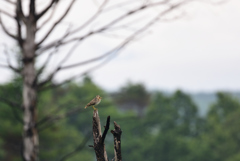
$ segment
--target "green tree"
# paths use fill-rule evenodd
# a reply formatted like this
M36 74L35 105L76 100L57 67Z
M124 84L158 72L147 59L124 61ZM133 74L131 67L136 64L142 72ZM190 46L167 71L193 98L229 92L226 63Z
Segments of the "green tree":
M196 138L196 134L198 133L198 128L199 118L197 114L197 106L193 102L190 97L190 96L180 91L176 91L176 92L168 96L158 92L154 94L147 114L146 123L145 127L148 128L149 134L153 136L150 143L148 143L148 147L146 151L146 156L149 156L150 160L179 161L183 160L188 161L191 155L191 150L190 148Z
M240 131L238 127L239 126L240 118L240 102L229 94L225 93L218 93L217 96L217 100L211 107L207 117L206 131L202 136L203 145L204 144L206 144L211 152L210 156L212 161L236 161L240 159L239 153L240 149L240 140L239 135Z
M122 109L127 110L135 110L138 112L139 116L142 116L144 112L144 111L149 103L150 99L150 93L148 92L143 84L134 84L129 82L127 85L122 87L119 91L119 92L114 93L113 96L114 100L118 106Z

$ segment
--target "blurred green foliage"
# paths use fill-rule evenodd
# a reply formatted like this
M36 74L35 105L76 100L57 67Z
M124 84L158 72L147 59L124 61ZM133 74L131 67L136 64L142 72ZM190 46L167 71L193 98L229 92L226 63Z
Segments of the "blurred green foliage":
M199 117L198 108L192 100L190 96L178 90L169 96L159 91L153 92L148 92L143 84L136 84L128 83L117 92L109 94L94 83L88 76L83 81L79 83L70 83L53 90L43 91L39 93L38 107L38 122L37 127L39 131L40 145L40 160L45 161L59 160L80 146L80 150L69 157L66 161L85 161L94 160L95 156L93 149L87 146L92 144L92 108L83 109L86 104L98 94L103 97L102 102L97 107L99 110L102 126L104 126L107 116L111 115L111 121L110 130L113 129L113 121L115 121L122 127L122 150L123 160L154 161L240 161L240 102L228 93L217 93L217 101L210 106L208 114L204 117ZM21 92L21 79L17 78L8 83L0 85L0 160L9 161L21 161L21 134L22 129ZM109 132L105 141L106 148L110 159L113 158L114 153L113 148L113 135ZM84 142L88 139L87 143Z

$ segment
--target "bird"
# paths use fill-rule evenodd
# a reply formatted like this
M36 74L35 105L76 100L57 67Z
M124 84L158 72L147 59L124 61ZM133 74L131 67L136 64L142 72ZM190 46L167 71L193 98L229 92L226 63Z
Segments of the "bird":
M98 105L101 101L102 97L101 97L98 95L88 103L85 107L85 109L90 106L92 106L94 110L97 110L94 106Z

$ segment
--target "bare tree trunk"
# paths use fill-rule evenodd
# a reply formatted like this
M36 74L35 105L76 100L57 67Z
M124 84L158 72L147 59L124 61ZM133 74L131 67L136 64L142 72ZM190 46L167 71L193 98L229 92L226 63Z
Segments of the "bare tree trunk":
M122 131L119 125L114 121L114 130L111 130L112 135L113 133L114 139L114 147L115 161L122 161L121 150L121 137Z
M36 89L32 86L34 73L35 73L34 64L33 62L26 65L25 66L23 71L25 72L24 78L23 91L23 106L24 110L23 117L24 122L23 133L23 155L25 160L28 161L36 161L37 159L39 142L38 139L38 134L37 130L35 126L37 119L37 113L36 104L37 98Z
M109 128L110 122L110 116L108 116L107 121L103 135L101 133L101 126L100 119L98 114L98 110L94 110L93 115L93 134L94 144L93 148L94 148L97 160L98 161L108 161L108 159L106 151L104 142L107 132Z
M37 121L37 95L35 79L36 73L34 57L35 59L35 43L36 25L34 11L29 15L29 19L26 23L26 38L22 45L23 55L23 74L22 72L23 78L23 107L24 111L23 116L24 125L23 130L23 156L25 161L34 161L38 160L39 143L38 134L37 130L35 126Z

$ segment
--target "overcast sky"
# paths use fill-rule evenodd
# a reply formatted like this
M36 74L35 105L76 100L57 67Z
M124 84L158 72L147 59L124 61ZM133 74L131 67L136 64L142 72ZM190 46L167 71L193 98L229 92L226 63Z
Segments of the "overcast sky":
M149 34L143 38L133 43L106 65L95 71L90 74L95 82L107 90L115 90L122 86L129 81L136 83L144 83L149 89L154 90L158 89L163 90L173 90L180 89L191 92L210 92L222 90L230 90L235 91L240 90L240 0L232 0L229 2L219 6L212 6L204 4L197 4L186 8L187 14L184 18L169 22L161 22L154 26ZM92 51L101 51L102 48L107 48L108 44L96 41L82 47L81 50L86 49L90 56ZM71 70L60 75L56 78L60 80L65 77L78 72L78 70ZM10 76L6 70L0 70L4 76L0 78L0 82L6 82ZM74 56L72 61L77 58Z
M170 90L181 89L193 92L206 91L231 90L240 90L240 0L233 0L223 5L212 7L204 5L193 8L190 15L180 20L166 23L162 23L154 27L154 31L149 35L140 41L130 46L122 53L107 65L94 73L94 80L103 87L111 90L123 85L129 80L133 82L141 82L145 84L151 89L159 89Z
M149 89L154 89L171 90L180 89L193 92L209 92L221 90L231 90L235 91L240 90L240 2L239 0L234 0L223 5L212 7L204 5L200 6L196 6L190 12L191 14L182 19L173 22L161 23L155 27L152 33L140 41L130 46L122 53L107 65L98 70L93 73L95 81L100 85L109 90L115 89L123 85L128 81L145 83Z

